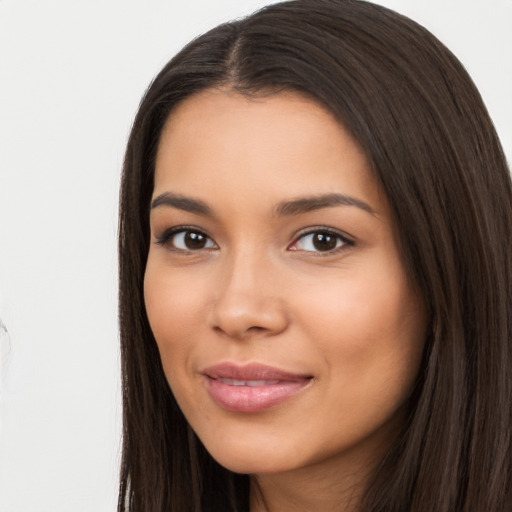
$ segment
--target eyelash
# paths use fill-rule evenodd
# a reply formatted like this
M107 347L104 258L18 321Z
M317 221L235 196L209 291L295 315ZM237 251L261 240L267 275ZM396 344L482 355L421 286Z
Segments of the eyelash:
M163 246L169 246L170 250L183 253L193 253L202 250L209 250L218 248L217 244L203 231L192 226L178 226L167 230L159 237L157 237L156 244ZM325 235L336 238L336 246L325 251L317 250L303 250L303 252L314 254L317 256L328 256L339 252L355 245L354 241L350 239L345 235L335 230L328 228L319 226L309 228L299 233L291 244L286 249L299 252L302 249L293 249L293 246L304 240L309 236L318 235ZM175 237L180 234L187 235L187 233L198 235L206 240L206 244L211 243L211 245L192 249L187 249L176 247L173 244Z
M178 252L191 253L196 252L203 249L208 250L217 247L214 241L203 231L199 229L192 226L179 226L172 228L168 229L159 237L157 237L156 244L163 246L169 246L169 249ZM178 235L183 234L186 236L187 232L189 234L195 234L205 238L207 242L209 241L213 243L215 247L203 247L196 249L184 249L173 246L172 242L174 241L173 239Z
M298 244L301 240L305 240L308 236L319 235L326 235L330 237L334 237L336 240L336 245L334 248L324 251L319 250L315 251L308 251L304 250L304 252L311 253L319 257L332 255L344 250L355 245L355 242L339 231L333 229L320 226L315 226L302 231L287 248L290 250L301 250L299 249L291 249L294 245Z

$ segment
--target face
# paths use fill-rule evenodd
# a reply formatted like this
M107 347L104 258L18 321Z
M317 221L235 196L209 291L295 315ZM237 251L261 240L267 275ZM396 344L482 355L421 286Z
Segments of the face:
M367 457L386 446L401 421L403 406L411 392L420 365L426 322L423 304L405 276L386 199L372 175L365 154L334 117L313 101L292 93L249 99L235 92L208 90L186 100L173 112L163 132L157 156L155 182L150 219L152 237L145 277L145 298L148 317L158 345L168 382L187 420L214 458L231 471L258 474L284 472L352 457Z

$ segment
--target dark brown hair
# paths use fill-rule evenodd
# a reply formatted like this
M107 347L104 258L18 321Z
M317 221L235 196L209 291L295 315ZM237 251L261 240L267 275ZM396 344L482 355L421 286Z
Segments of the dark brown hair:
M127 148L122 181L120 223L120 317L122 352L124 429L119 512L223 512L248 510L248 476L233 474L214 462L187 424L169 389L143 304L143 279L149 244L149 202L152 194L155 154L164 122L177 104L197 92L212 87L229 87L249 96L292 89L315 99L333 113L364 148L390 203L404 261L411 280L419 288L429 308L431 322L421 370L405 428L378 467L363 497L362 512L503 512L512 510L511 447L512 395L512 186L503 151L480 95L459 61L423 27L385 8L358 0L298 0L272 5L244 19L219 26L193 41L166 65L147 90L135 120Z

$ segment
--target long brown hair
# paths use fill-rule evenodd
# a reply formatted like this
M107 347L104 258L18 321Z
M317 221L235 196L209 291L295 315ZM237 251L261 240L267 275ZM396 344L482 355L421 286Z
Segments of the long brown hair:
M385 8L358 0L295 0L267 7L247 18L219 26L193 41L166 65L147 90L135 119L127 149L122 180L120 222L120 323L121 329L124 426L119 512L239 512L248 510L248 476L233 474L216 463L192 432L177 405L163 373L158 350L146 317L143 296L143 279L149 244L149 203L153 189L154 159L162 128L173 107L198 91L217 86L230 87L248 96L283 90L298 90L319 102L334 114L364 148L391 205L403 258L411 280L420 290L429 308L431 323L422 366L405 427L373 475L360 507L365 512L503 512L512 510L512 185L503 152L481 97L460 62L423 27Z

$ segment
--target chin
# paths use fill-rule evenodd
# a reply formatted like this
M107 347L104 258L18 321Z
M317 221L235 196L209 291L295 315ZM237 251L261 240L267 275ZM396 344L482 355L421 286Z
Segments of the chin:
M289 465L279 461L266 460L262 460L246 457L242 459L228 456L213 457L220 465L232 472L242 474L276 474L294 469Z
M235 473L246 474L254 474L279 473L291 470L294 466L294 461L291 455L283 452L279 452L272 448L264 449L246 446L235 446L231 445L211 447L205 444L205 447L212 457L223 467Z

